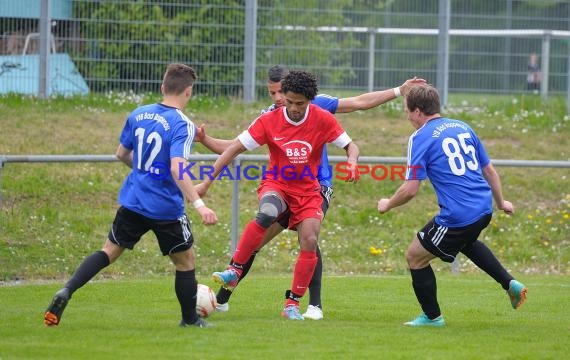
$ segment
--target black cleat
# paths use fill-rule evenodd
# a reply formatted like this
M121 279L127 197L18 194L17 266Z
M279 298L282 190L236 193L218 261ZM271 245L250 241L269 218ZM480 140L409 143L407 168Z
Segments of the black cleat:
M194 326L200 328L205 328L213 326L207 322L202 318L199 317L196 322L195 322L192 324L185 322L183 318L178 326L182 327L192 327Z
M66 288L62 288L57 292L51 302L44 315L44 324L47 326L57 326L61 320L62 314L64 310L67 305L70 298L69 290Z

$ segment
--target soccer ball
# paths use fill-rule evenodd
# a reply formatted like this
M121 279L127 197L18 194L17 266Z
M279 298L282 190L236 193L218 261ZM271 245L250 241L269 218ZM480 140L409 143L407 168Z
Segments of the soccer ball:
M197 294L196 311L199 317L205 318L212 314L215 310L217 304L216 297L213 291L209 286L202 284L198 284L197 290Z

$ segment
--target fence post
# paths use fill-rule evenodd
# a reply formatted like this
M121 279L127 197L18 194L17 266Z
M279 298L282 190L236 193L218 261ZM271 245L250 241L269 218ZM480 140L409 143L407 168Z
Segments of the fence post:
M548 92L549 68L550 46L550 40L551 36L550 32L545 32L545 33L542 39L541 69L540 94L543 99L546 99L548 96Z
M244 78L243 82L244 92L244 101L246 104L251 103L255 100L256 66L256 55L257 5L257 0L247 0L246 3L245 26L244 67Z
M449 48L450 36L449 32L450 26L451 9L450 0L439 0L439 21L438 44L437 80L436 85L440 95L442 106L447 106L448 102L449 74Z
M7 162L7 160L5 156L0 156L0 208L1 208L3 203L2 188L2 170L5 162Z
M570 39L568 39L567 42L568 46L567 53L568 58L567 63L567 108L567 112L570 113Z
M49 80L49 70L51 30L51 0L41 0L41 12L39 22L40 29L39 30L39 54L40 58L39 65L39 98L44 99L48 98L50 85Z
M369 48L368 61L368 92L372 92L374 88L374 81L375 59L375 38L376 36L374 28L369 28L369 45L368 50Z

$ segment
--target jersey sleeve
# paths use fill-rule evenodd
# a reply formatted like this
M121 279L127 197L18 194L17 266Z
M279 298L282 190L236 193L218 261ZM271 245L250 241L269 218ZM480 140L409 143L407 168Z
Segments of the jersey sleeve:
M255 149L267 143L267 139L266 130L262 119L264 116L262 115L254 120L250 125L247 130L243 131L239 136L238 134L238 140L243 144L246 149L250 151Z
M475 140L476 144L476 152L478 161L482 169L483 168L485 167L491 162L485 148L478 137L477 136L473 131L471 131L472 135L472 136Z
M131 123L129 120L131 116L129 114L129 118L127 118L119 139L121 145L127 149L132 150L133 148L133 136L131 136L132 130Z
M319 122L323 126L321 130L325 135L328 143L332 143L339 148L343 148L347 146L352 140L348 134L346 133L337 120L333 115L322 111L321 115L324 120Z
M182 157L186 159L190 157L194 139L196 130L196 128L192 121L191 121L183 115L182 117L184 121L180 121L174 129L172 136L171 144L170 149L170 158L177 157Z
M335 114L337 110L339 101L338 97L334 97L326 94L319 94L313 99L312 103L325 110L333 114Z
M426 141L421 141L420 137L416 131L415 133L410 136L408 143L407 166L406 176L406 180L423 180L427 178L426 165L426 157L428 148L427 144L430 142Z

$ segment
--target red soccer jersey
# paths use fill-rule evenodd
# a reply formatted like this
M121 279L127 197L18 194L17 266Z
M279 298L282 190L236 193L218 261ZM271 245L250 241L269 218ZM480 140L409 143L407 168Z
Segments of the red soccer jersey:
M320 164L323 148L326 143L333 143L337 146L343 148L352 141L333 115L310 103L304 117L301 121L295 122L289 119L284 106L273 111L263 114L252 123L248 129L237 137L248 150L252 150L263 145L268 144L270 158L263 182L277 182L282 189L295 195L305 195L320 188L317 178L318 168Z

